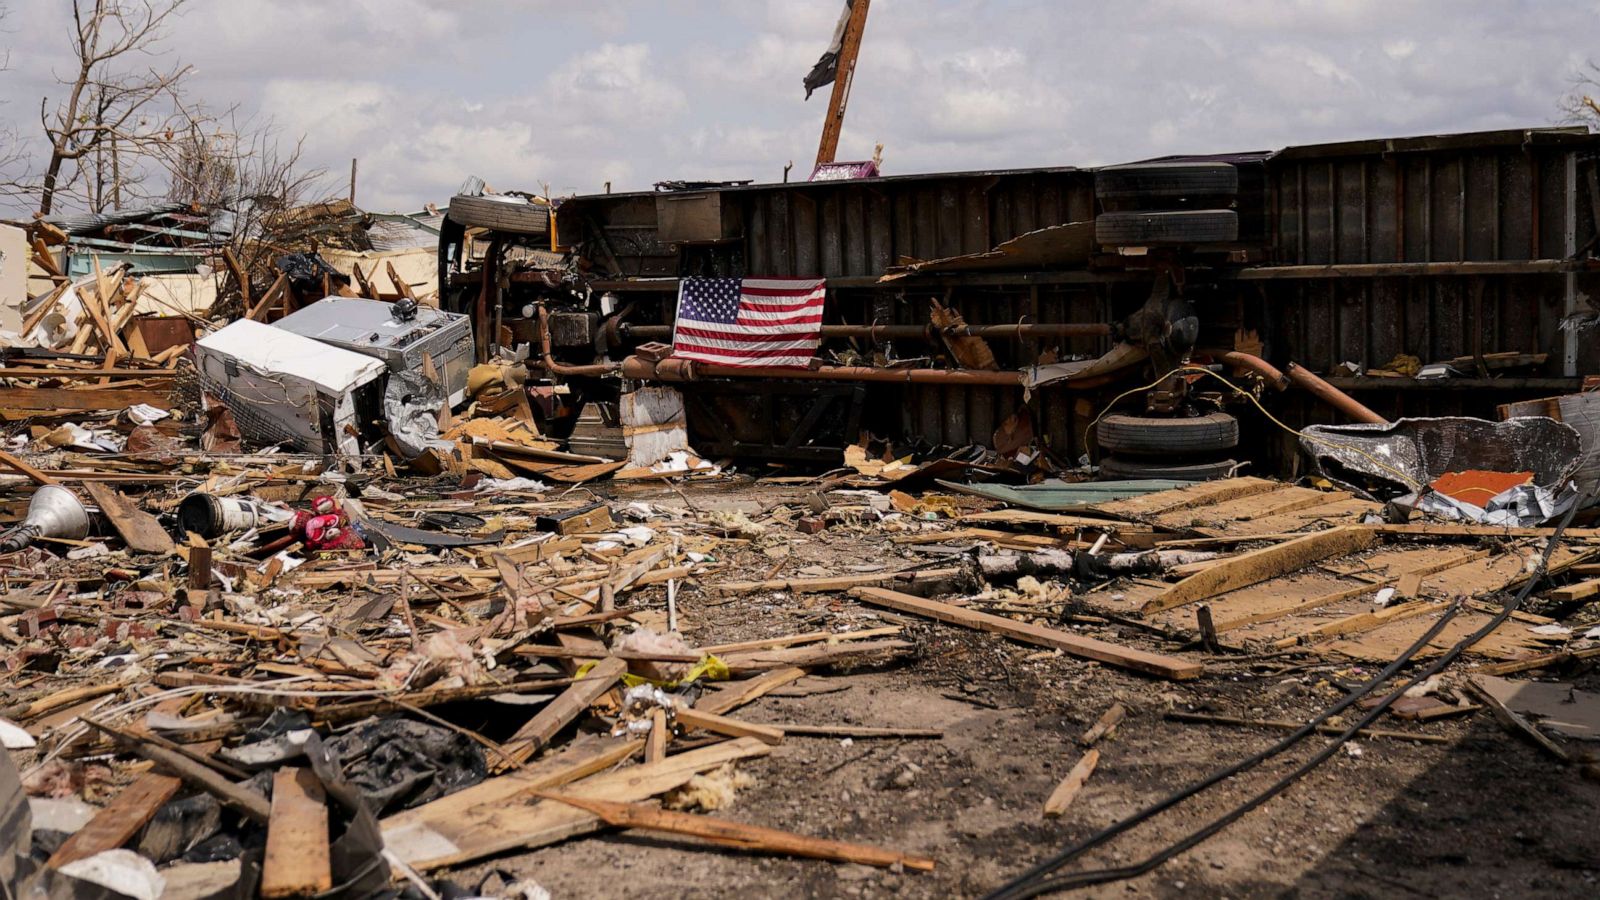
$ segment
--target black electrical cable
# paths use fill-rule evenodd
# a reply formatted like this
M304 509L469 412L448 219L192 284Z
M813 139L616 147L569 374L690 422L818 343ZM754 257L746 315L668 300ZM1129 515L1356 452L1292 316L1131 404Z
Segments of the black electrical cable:
M1451 647L1433 664L1382 699L1380 703L1317 754L1277 782L1204 827L1136 864L1113 869L1093 870L1054 876L1050 875L1080 855L1226 779L1237 775L1290 748L1332 717L1372 692L1376 687L1389 679L1442 630L1461 608L1459 599L1427 632L1368 683L1277 744L1133 814L1044 861L986 896L986 900L1020 900L1049 892L1131 878L1148 873L1174 857L1198 845L1250 811L1262 805L1332 756L1341 746L1374 721L1408 689L1440 671L1463 652L1505 622L1529 596L1548 567L1549 559L1579 507L1591 497L1592 491L1572 506L1547 541L1538 565L1518 593L1489 622Z

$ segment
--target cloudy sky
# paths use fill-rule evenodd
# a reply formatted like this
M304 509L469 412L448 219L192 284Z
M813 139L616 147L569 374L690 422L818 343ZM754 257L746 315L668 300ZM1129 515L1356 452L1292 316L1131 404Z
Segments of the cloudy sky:
M801 77L826 45L843 0L339 0L193 0L165 43L168 58L194 64L193 93L276 121L287 136L305 135L306 159L344 179L352 156L360 159L359 203L370 209L411 209L447 198L468 174L479 174L495 186L570 193L647 188L663 178L778 178L789 160L803 177L815 155L827 90L804 102ZM1593 55L1600 2L1413 0L874 0L840 151L841 159L866 158L881 141L888 173L1117 162L1170 153L1262 149L1329 140L1554 124L1574 72ZM0 75L0 115L35 131L39 96L63 93L51 79L69 65L65 0L0 0L10 10L0 42L10 52L10 70Z

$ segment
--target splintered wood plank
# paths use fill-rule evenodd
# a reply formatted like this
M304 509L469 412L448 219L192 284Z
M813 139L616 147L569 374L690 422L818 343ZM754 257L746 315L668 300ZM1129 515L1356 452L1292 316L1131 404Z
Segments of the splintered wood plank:
M1061 650L1073 655L1165 678L1186 680L1198 678L1204 669L1201 664L1123 646L1075 634L950 605L879 588L855 588L852 594L867 603L923 616L952 624L998 634L1019 641Z
M329 845L328 816L323 787L310 768L285 767L274 772L271 811L261 876L260 897L281 898L319 894L332 888L331 858Z
M123 847L182 786L181 779L148 771L131 783L81 829L69 837L47 861L49 867L58 868L72 862L90 857L104 851Z
M1313 533L1297 539L1230 558L1221 564L1186 578L1144 605L1143 612L1149 614L1203 600L1293 571L1318 561L1367 549L1376 544L1378 537L1372 529L1358 526L1347 526L1326 531Z
M1155 516L1152 520L1153 524L1170 529L1179 530L1236 521L1243 521L1295 510L1350 496L1342 493L1337 496L1315 489L1283 484L1272 490L1205 505L1181 509Z
M785 685L789 684L805 676L807 671L803 668L790 666L772 670L755 677L703 695L695 705L696 710L718 715L727 713Z
M156 518L140 509L114 488L102 483L90 481L84 483L84 488L124 541L129 549L137 552L170 554L175 552L175 544Z
M383 819L380 824L385 832L409 828L427 828L450 822L478 806L513 803L517 797L531 791L561 786L611 768L637 754L645 742L641 740L620 740L593 737L577 740L557 753L526 765L505 775L485 779L477 784L414 808L395 813Z
M935 866L935 860L870 846L829 840L708 816L664 810L648 804L617 803L558 794L547 794L550 799L591 812L613 827L648 830L693 836L716 844L752 851L832 860L884 867L898 866L930 872Z
M1079 793L1097 766L1100 754L1097 749L1089 749L1080 759L1065 778L1054 790L1044 804L1043 815L1052 818L1061 816Z
M1568 602L1588 599L1600 594L1600 578L1576 583L1548 591L1546 595L1549 599Z
M1201 530L1217 532L1214 536L1267 535L1309 530L1324 524L1332 525L1355 524L1360 522L1365 515L1381 511L1381 503L1350 497L1318 505L1241 522L1235 522L1223 527Z
M542 748L563 728L575 720L604 693L612 688L627 671L627 662L615 657L606 657L595 664L585 676L571 685L559 696L547 704L503 745L508 755L519 762L524 762Z
M599 829L605 822L593 814L556 801L547 800L534 803L492 803L479 805L446 820L412 824L384 831L385 847L403 861L423 870L461 864L513 849L534 849ZM681 753L657 762L592 776L564 788L564 795L628 803L642 801L682 786L696 774L715 769L727 763L770 753L768 745L750 737Z
M1142 520L1177 510L1209 505L1281 488L1281 482L1255 477L1242 477L1201 483L1195 485L1097 505L1093 510L1102 515L1138 520Z
M1455 547L1437 548L1423 547L1381 553L1368 562L1367 569L1375 574L1370 579L1354 583L1349 579L1314 575L1289 580L1279 579L1231 593L1223 601L1229 605L1214 627L1221 633L1331 606L1368 595L1408 577L1429 575L1482 559L1490 553L1486 550L1461 550Z
M1038 525L1063 528L1097 529L1133 533L1149 533L1154 529L1146 524L1121 522L1110 519L1018 509L1001 509L961 515L956 521L961 524L989 524Z
M676 711L677 721L687 729L701 729L732 737L752 737L773 745L782 744L784 737L783 731L778 727L747 722L691 708L683 708Z

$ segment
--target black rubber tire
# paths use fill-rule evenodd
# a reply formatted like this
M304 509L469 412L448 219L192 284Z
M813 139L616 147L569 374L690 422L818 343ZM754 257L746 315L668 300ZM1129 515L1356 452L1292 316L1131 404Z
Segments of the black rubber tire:
M1218 452L1237 446L1239 438L1238 421L1232 416L1219 411L1202 416L1185 418L1159 418L1112 414L1101 418L1096 429L1096 440L1101 449L1125 454L1156 455L1166 458Z
M1239 463L1232 459L1199 463L1163 462L1124 458L1113 456L1102 460L1100 464L1100 480L1130 480L1163 479L1186 481L1205 481L1230 477Z
M467 227L485 228L497 231L521 234L548 235L550 224L549 208L541 204L529 203L519 197L492 195L477 196L457 195L450 200L448 218Z
M1136 212L1104 212L1095 219L1096 242L1104 246L1137 246L1230 243L1237 240L1239 228L1237 214L1230 210L1196 210L1190 211Z
M1095 196L1104 199L1174 198L1205 197L1231 197L1237 195L1239 187L1238 170L1228 163L1152 163L1103 168L1095 173Z

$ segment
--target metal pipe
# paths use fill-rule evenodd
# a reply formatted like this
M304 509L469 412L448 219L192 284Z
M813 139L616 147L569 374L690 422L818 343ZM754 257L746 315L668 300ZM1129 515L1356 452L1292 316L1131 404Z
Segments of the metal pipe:
M963 369L899 369L853 366L824 366L814 369L797 369L770 367L739 367L716 365L671 358L655 362L632 356L623 361L623 376L639 380L692 381L701 378L756 378L786 380L811 380L985 386L1022 386L1024 379L1022 372ZM1109 381L1108 376L1071 383L1078 388L1099 386Z
M1026 339L1035 338L1106 336L1112 333L1111 325L1100 323L1058 323L1032 324L1017 323L1001 325L971 325L941 329L931 325L822 325L819 334L824 338L865 338L876 341L892 339L920 339L932 341L935 336ZM639 340L665 340L671 337L672 325L637 325L621 324L620 330L624 337Z
M542 365L548 373L572 377L600 377L618 372L621 368L620 363L612 363L581 365L569 365L556 362L553 357L551 336L549 331L547 311L542 303L538 308L537 323Z
M1388 424L1388 420L1300 365L1290 362L1285 373L1256 356L1236 351L1213 351L1209 353L1221 362L1252 371L1260 375L1276 390L1283 391L1292 385L1301 388L1355 421L1368 424Z

